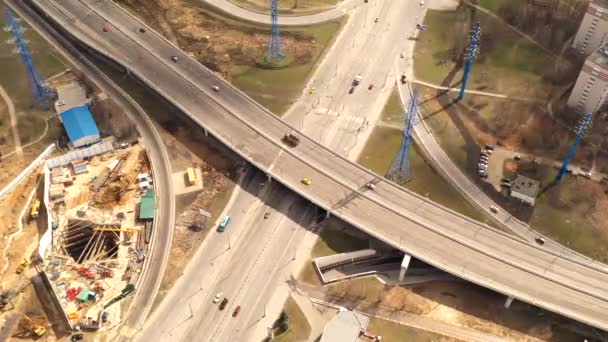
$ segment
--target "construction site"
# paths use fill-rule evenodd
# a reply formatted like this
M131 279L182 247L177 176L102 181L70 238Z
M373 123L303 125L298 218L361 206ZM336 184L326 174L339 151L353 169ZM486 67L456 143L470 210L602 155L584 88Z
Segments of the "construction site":
M101 154L66 163L68 159L64 156L49 160L45 169L45 196L49 227L40 244L39 251L43 259L38 266L50 284L58 303L63 310L66 322L73 330L96 331L105 323L121 321L121 306L115 304L135 289L135 284L143 263L145 247L148 242L155 208L153 188L149 162L141 145L135 144L124 148L111 150ZM55 167L55 163L65 164Z

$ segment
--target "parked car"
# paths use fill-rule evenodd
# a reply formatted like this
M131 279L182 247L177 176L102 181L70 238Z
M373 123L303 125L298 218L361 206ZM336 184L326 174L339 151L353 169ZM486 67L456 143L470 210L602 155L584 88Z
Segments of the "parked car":
M224 310L224 309L228 303L228 299L226 298L224 298L220 304L219 306L219 310Z
M368 90L372 90L374 88L374 84L370 84L368 87Z
M71 336L70 340L73 342L83 340L84 336L82 333L77 333L79 334L75 334Z
M265 212L263 218L266 219L270 216L270 212Z

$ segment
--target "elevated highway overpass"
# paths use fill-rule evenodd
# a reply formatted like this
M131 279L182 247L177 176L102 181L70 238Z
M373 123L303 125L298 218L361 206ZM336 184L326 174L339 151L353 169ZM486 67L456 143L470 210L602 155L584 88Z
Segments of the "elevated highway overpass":
M27 0L81 42L116 61L180 109L206 130L254 165L299 194L360 229L449 273L494 290L608 331L608 275L602 265L581 262L535 246L456 213L392 183L366 169L343 158L305 136L296 148L288 148L279 140L293 128L224 81L149 28L143 34L138 31L143 24L109 1L89 0L75 1ZM300 182L303 177L310 177L314 183L308 187ZM367 190L365 185L370 182L376 183L376 191ZM172 54L180 58L176 64L169 59ZM212 86L220 86L220 93L212 92ZM110 27L109 32L102 32L103 26Z

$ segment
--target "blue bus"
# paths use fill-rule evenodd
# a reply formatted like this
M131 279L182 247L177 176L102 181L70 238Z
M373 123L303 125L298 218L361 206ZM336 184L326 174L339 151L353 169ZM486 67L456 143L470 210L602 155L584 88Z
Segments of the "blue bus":
M231 219L229 215L226 215L221 221L218 227L218 231L221 232L225 232L223 231L227 228L226 227L230 221L230 219Z

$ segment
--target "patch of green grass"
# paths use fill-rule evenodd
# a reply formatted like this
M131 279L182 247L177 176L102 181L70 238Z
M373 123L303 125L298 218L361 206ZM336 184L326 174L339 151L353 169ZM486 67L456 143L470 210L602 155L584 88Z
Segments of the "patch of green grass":
M541 48L516 33L499 20L478 11L477 15L482 27L482 43L469 80L468 88L522 96L546 96L551 90L550 83L544 80L545 76L554 73L555 59ZM417 78L439 85L455 66L455 62L465 46L469 28L470 13L466 6L454 11L428 11L424 22L430 29L420 33L415 53L415 69ZM462 78L462 67L454 75L452 85L457 84Z
M463 11L438 11L428 10L426 14L424 24L430 28L420 33L414 56L414 62L416 78L440 85L454 64L451 59L453 55L453 45L455 41L459 41L466 28L466 25L457 23L465 23L467 20L467 14Z
M279 0L278 3L279 9L279 13L290 14L295 13L299 14L308 13L315 13L336 5L339 0ZM233 2L245 8L265 13L268 13L270 6L268 1L250 0L230 0Z
M485 216L468 203L456 190L427 163L417 149L415 144L412 144L409 155L412 176L412 180L403 185L408 189L427 197L433 201L452 209L464 215L483 222L487 221ZM362 165L380 174L386 174L399 150L402 139L402 131L393 128L375 127L364 149L361 154L358 162Z
M3 48L0 54L0 84L5 90L14 104L17 113L18 129L22 144L24 145L38 138L45 131L45 120L55 113L51 111L46 112L32 107L32 101L29 88L28 77L25 66L19 54L14 53L15 45L6 42L13 37L10 33L0 29L0 44ZM29 26L25 21L20 21L21 26L25 29L24 36L28 43L28 47L37 70L43 79L50 77L66 69L65 62L50 45ZM0 145L0 152L4 154L14 151L14 142L10 128L9 110L0 110L0 135L7 138L4 144ZM48 138L43 139L41 143L32 145L27 149L35 153L28 154L27 162L48 145L62 131L57 129L51 129L47 132ZM0 4L0 27L7 27L8 20L4 13L5 6ZM4 107L4 101L0 99L1 107Z
M263 69L258 67L238 66L238 72L234 75L233 84L270 110L274 113L280 115L284 113L301 92L320 58L331 43L342 25L342 21L333 21L310 27L288 29L287 31L302 34L314 40L314 49L311 60L304 64L293 64L287 67L278 69Z
M368 248L369 244L368 240L351 235L331 226L328 226L321 230L320 234L320 240L316 243L311 252L311 256L314 258L352 251Z
M20 55L13 53L15 46L6 42L13 36L4 30L0 30L0 45L4 47L0 53L0 82L3 86L13 101L17 111L31 111L31 100L29 90L28 76ZM21 25L26 29L24 36L28 42L28 46L35 65L42 78L45 79L66 69L65 62L50 45L31 28L25 21L21 21ZM7 24L7 19L4 13L5 6L0 6L2 13L0 16L0 26L4 28Z
M391 342L411 341L422 342L437 342L460 341L460 340L435 333L410 327L393 322L374 317L371 317L368 326L367 331L372 334L382 336L382 341Z
M310 334L311 328L303 312L290 295L286 302L283 310L287 314L289 322L289 329L285 332L279 335L276 335L273 341L280 342L294 342L306 340Z
M594 207L598 201L597 196L606 196L602 193L594 195L589 191L583 190L590 186L593 187L598 186L591 181L574 176L566 176L559 184L549 189L537 199L536 204L530 224L534 229L583 254L603 262L608 262L608 234L593 226L606 224L597 221L593 217Z
M385 122L390 123L402 124L404 120L404 114L405 110L402 106L397 89L395 88L392 93L384 107L381 116L381 120Z
M496 13L502 7L505 2L505 0L479 0L478 3L479 6L491 11L492 12Z

